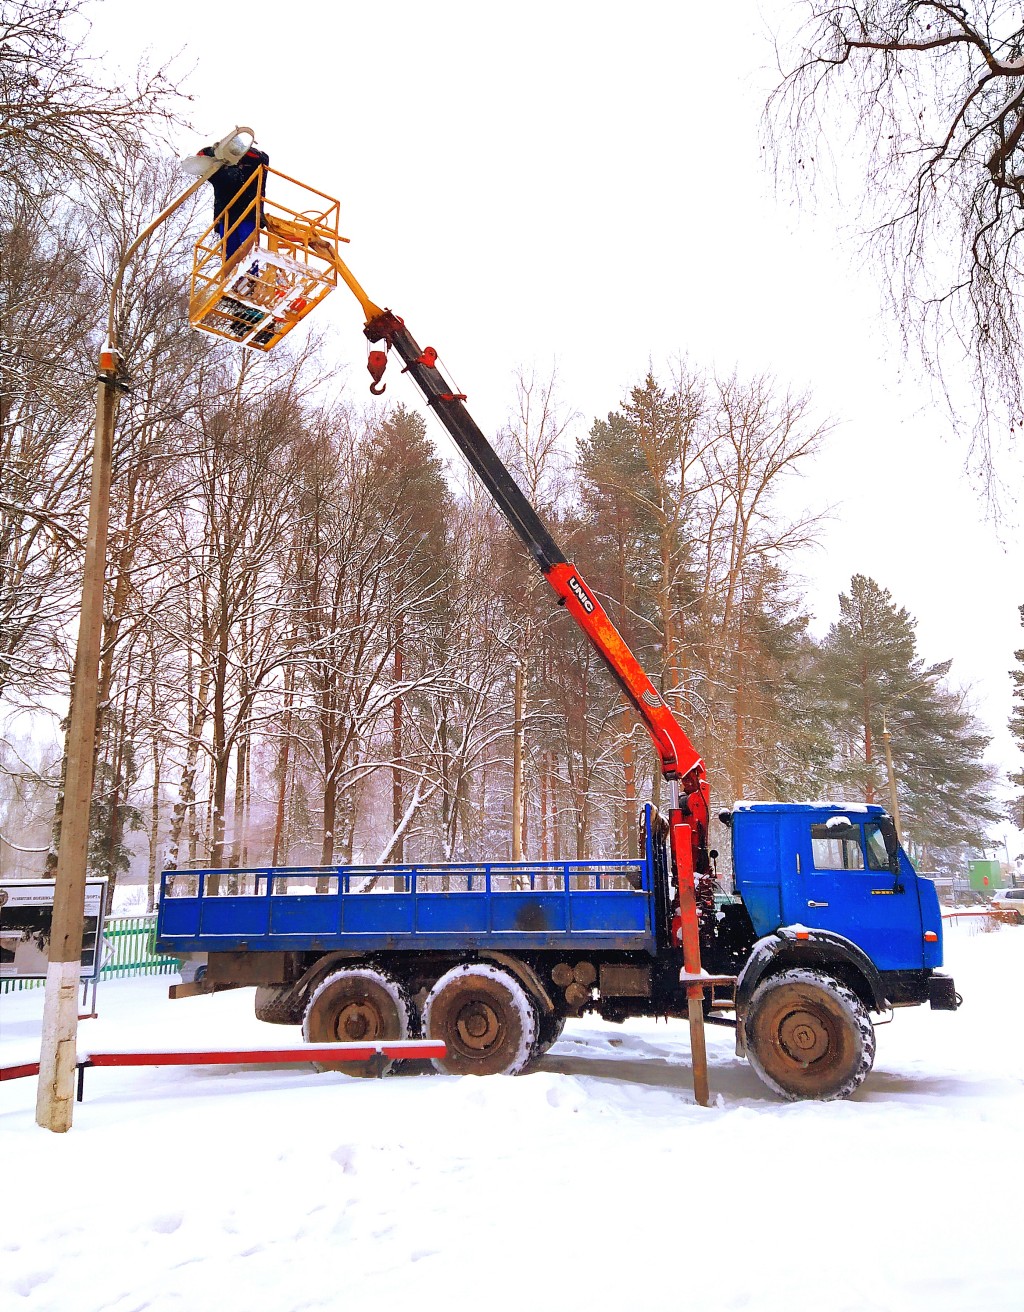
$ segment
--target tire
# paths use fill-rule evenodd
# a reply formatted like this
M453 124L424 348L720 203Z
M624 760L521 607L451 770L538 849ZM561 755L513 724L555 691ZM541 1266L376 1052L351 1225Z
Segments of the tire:
M875 1053L875 1034L867 1009L851 988L830 975L800 968L787 970L769 977L755 990L744 1022L748 1059L763 1082L787 1100L808 1099L828 1100L849 1097L872 1070Z
M303 1018L303 1004L301 1000L294 998L291 985L268 985L256 987L255 998L255 1014L258 1019L267 1023L289 1025L301 1025Z
M377 1042L409 1038L411 1005L403 987L383 971L376 968L342 968L326 976L312 993L306 1006L302 1022L303 1040L314 1043L347 1042ZM320 1071L337 1070L356 1077L377 1075L390 1068L391 1062L376 1059L365 1062L314 1063Z
M557 1013L550 1013L539 1016L537 1034L531 1054L531 1062L536 1061L546 1053L560 1038L565 1026L567 1018Z
M433 1059L434 1067L443 1073L484 1075L497 1074L516 1075L523 1071L531 1058L538 1033L537 1012L532 1000L518 980L497 967L481 962L454 967L444 974L430 990L423 1007L423 1032L426 1037L444 1040L449 1053L445 1059Z

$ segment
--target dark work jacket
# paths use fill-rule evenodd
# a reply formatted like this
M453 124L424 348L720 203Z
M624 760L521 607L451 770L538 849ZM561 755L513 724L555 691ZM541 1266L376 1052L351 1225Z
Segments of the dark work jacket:
M230 226L236 222L254 198L258 184L259 168L269 166L269 157L267 153L251 147L237 165L224 165L208 179L214 192L215 219L220 219L230 204L226 225ZM213 147L206 147L199 151L200 155L213 156ZM249 186L242 188L249 181Z

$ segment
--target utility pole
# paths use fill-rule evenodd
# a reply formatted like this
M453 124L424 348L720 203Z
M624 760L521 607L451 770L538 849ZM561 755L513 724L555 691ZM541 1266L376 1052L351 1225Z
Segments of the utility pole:
M36 1111L36 1124L56 1132L66 1132L72 1125L77 1057L78 1003L91 802L96 751L97 709L113 443L118 397L124 386L118 375L120 355L116 340L116 303L127 266L143 242L225 163L238 163L254 140L251 129L240 127L216 144L199 177L148 225L126 251L115 274L108 306L107 340L99 355L90 497L78 636L71 700L64 807L59 846L45 992Z

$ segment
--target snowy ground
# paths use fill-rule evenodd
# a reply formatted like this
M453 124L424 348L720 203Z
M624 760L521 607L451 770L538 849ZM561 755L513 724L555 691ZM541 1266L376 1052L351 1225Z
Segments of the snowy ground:
M91 1070L71 1133L58 1137L35 1127L32 1078L0 1086L0 1154L4 1219L0 1229L0 1305L38 1312L290 1312L319 1308L587 1309L755 1309L759 1312L1010 1309L1024 1308L1024 1245L1019 1224L1024 1155L1024 927L983 934L965 924L947 935L947 963L967 1001L958 1014L905 1011L880 1032L875 1072L852 1101L827 1104L782 1104L734 1057L728 1031L708 1032L714 1109L693 1106L685 1025L638 1022L620 1028L589 1020L571 1025L536 1073L521 1078L394 1077L370 1082L296 1068ZM298 1032L254 1020L251 990L169 1003L166 977L105 983L99 994L100 1019L82 1023L79 1046L287 1044ZM0 997L0 1064L36 1058L42 990Z

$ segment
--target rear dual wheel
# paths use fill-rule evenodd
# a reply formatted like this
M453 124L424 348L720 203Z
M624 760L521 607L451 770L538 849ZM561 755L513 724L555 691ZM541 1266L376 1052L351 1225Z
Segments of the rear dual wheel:
M342 968L326 976L312 993L307 1004L302 1023L303 1038L309 1043L331 1043L335 1042L374 1043L407 1039L410 1035L413 1009L405 989L383 970L372 968ZM338 1070L353 1076L367 1076L381 1073L381 1063L377 1059L363 1062L315 1062L319 1070ZM383 1070L390 1068L391 1060L384 1059Z
M538 1034L537 1012L534 1003L518 980L499 968L486 963L470 963L450 969L435 984L426 998L423 1009L423 1032L426 1037L443 1040L447 1046L447 1057L432 1062L439 1071L451 1074L520 1074L533 1056Z
M537 1036L530 1059L536 1061L546 1053L560 1038L566 1023L566 1017L555 1013L551 1013L539 1016Z

